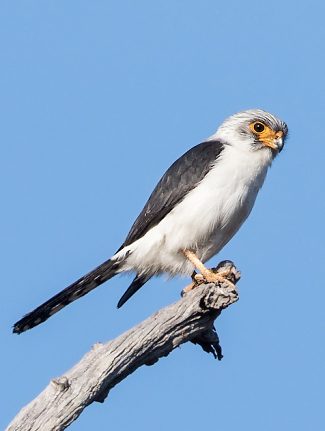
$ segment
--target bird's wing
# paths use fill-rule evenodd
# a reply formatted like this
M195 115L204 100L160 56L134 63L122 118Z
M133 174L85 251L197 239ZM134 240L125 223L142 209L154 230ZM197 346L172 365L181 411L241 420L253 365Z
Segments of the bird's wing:
M142 211L134 223L123 244L118 251L142 237L153 227L157 225L185 196L189 192L202 180L209 171L215 161L220 155L224 147L223 142L216 140L208 140L194 147L188 151L171 165L159 182L152 193Z
M117 308L119 308L139 290L151 277L152 276L141 276L137 275L134 279L131 284L120 299L117 305Z

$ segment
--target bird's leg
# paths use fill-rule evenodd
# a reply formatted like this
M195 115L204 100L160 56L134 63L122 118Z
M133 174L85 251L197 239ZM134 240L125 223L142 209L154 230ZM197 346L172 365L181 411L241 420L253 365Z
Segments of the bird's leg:
M216 270L209 269L205 267L205 266L197 257L192 251L183 248L183 252L187 258L202 274L198 274L194 271L192 276L193 282L188 286L183 289L183 292L186 293L191 290L198 285L203 283L205 281L208 283L214 283L219 281L234 284L230 281L226 277L232 274L231 268L220 272Z

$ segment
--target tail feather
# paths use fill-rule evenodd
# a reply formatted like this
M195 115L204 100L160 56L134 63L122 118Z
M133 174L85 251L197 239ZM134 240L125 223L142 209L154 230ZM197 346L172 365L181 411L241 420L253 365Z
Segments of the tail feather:
M119 308L135 293L152 277L150 276L139 276L137 275L131 284L121 298L118 303L117 308Z
M78 280L44 303L26 315L20 320L14 324L13 332L19 334L29 329L34 327L43 322L70 303L79 298L111 278L117 273L118 267L120 262L116 261L108 260L83 277Z

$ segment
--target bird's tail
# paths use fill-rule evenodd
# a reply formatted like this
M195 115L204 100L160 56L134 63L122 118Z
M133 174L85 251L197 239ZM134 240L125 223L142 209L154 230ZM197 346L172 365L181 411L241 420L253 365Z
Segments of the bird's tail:
M34 327L43 322L70 303L86 294L98 286L111 278L117 274L119 265L121 261L112 260L108 260L86 275L78 280L44 303L26 315L14 325L13 332L19 334L29 329Z

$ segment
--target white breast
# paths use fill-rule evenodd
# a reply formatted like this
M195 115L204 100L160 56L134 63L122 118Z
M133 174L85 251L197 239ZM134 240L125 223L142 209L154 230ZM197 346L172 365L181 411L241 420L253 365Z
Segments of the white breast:
M129 250L132 252L126 260L122 270L134 270L139 273L160 274L166 272L171 275L182 274L192 274L194 267L187 260L180 250L185 247L193 250L197 255L204 262L220 251L238 230L249 214L254 204L258 192L264 181L268 167L271 163L272 157L269 150L250 152L241 150L227 145L215 165L197 187L192 190L158 225L153 228L143 237L119 252L117 257Z

